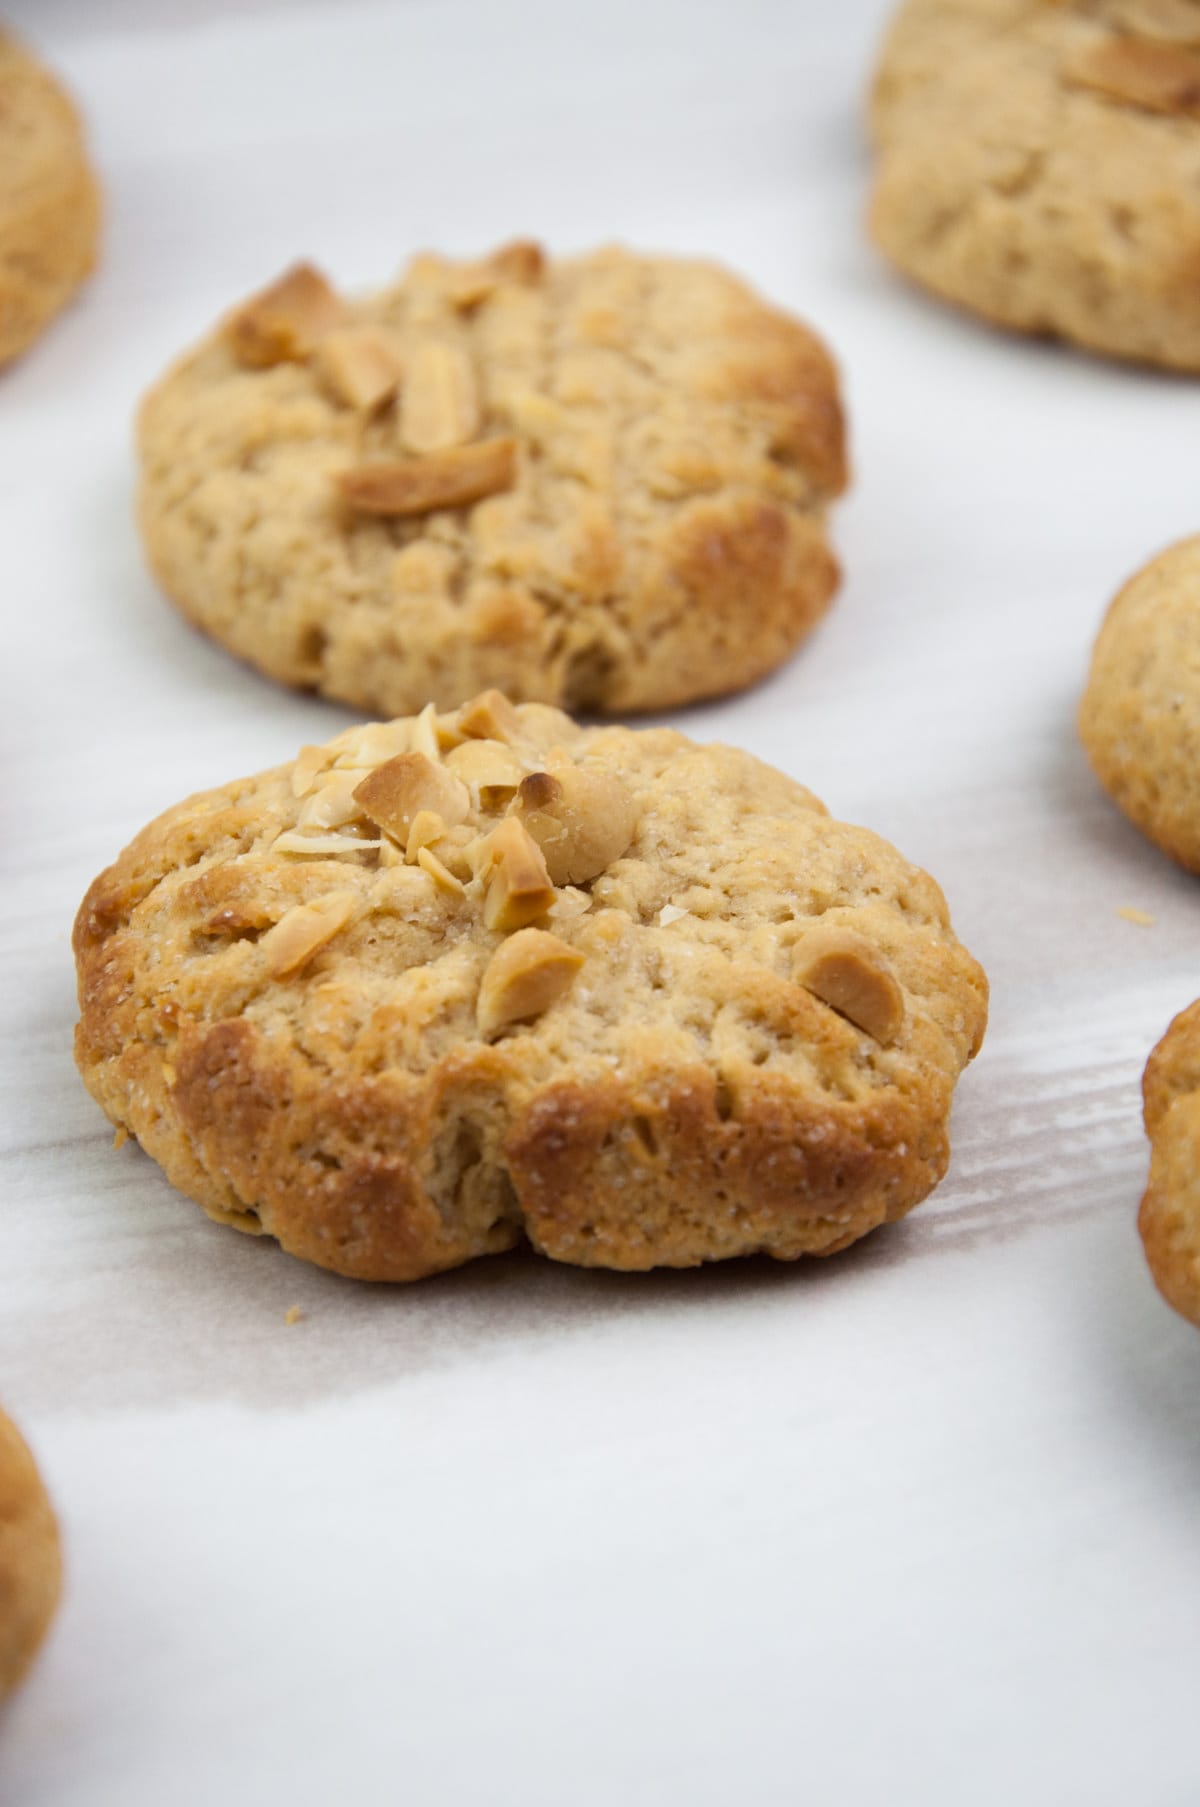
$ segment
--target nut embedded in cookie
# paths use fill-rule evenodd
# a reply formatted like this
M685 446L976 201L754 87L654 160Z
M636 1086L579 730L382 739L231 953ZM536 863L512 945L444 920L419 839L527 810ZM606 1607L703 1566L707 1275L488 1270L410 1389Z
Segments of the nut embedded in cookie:
M451 711L354 728L285 767L185 802L149 826L88 891L74 929L81 1011L75 1051L85 1082L108 1115L219 1223L270 1234L292 1253L355 1278L409 1280L525 1240L554 1260L635 1270L765 1252L782 1259L833 1252L918 1204L944 1173L951 1092L984 1032L986 980L954 936L939 888L875 835L833 820L803 787L733 748L697 746L670 729L581 728L556 709L491 694Z

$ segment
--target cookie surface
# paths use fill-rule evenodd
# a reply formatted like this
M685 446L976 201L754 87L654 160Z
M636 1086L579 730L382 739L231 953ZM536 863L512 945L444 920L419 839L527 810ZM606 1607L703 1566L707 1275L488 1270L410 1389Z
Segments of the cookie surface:
M1200 1000L1176 1017L1148 1060L1143 1083L1145 1127L1151 1142L1151 1171L1139 1215L1139 1228L1150 1268L1161 1293L1176 1310L1200 1326Z
M0 365L21 353L69 299L95 262L99 222L99 192L86 158L80 122L72 103L52 75L11 38L0 30Z
M878 165L870 216L872 237L893 263L935 293L1005 327L1064 337L1097 351L1189 370L1200 368L1200 8L1193 0L906 0L892 25L879 66L871 106Z
M446 709L491 684L518 698L601 712L656 708L734 689L758 679L787 657L824 611L839 577L824 531L825 504L845 486L842 421L833 366L816 338L717 267L612 250L560 262L521 242L473 264L419 257L398 285L362 302L342 300L310 266L299 266L238 311L149 394L140 413L141 529L154 571L183 614L268 674L386 716L418 711L430 698Z
M55 1517L32 1455L12 1422L0 1411L0 1698L19 1683L41 1642L58 1600L61 1584L61 1561Z
M630 1270L764 1252L784 1258L833 1252L920 1202L945 1171L951 1090L984 1033L987 988L981 969L954 938L938 886L872 833L834 821L804 788L739 750L694 744L672 730L581 729L559 711L486 694L456 714L354 728L289 765L193 798L151 823L88 891L74 929L81 1004L75 1056L91 1094L211 1216L275 1238L300 1257L363 1279L407 1280L525 1240L557 1260Z
M1124 586L1112 603L1098 636L1079 716L1080 734L1094 771L1119 807L1151 840L1184 866L1200 873L1200 537L1175 545L1155 558Z

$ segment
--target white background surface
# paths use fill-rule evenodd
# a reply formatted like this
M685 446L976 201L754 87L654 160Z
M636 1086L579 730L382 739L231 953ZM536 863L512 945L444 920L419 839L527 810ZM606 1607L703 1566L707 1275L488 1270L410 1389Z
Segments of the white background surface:
M995 336L903 289L865 246L859 100L883 6L686 0L325 6L25 0L7 10L76 86L110 201L103 267L82 300L0 385L0 565L5 603L2 941L0 1395L34 1441L62 1515L69 1575L63 1610L34 1676L0 1721L0 1797L7 1807L142 1807L341 1802L548 1807L902 1802L1171 1807L1200 1800L1196 1681L1200 1652L1200 1338L1157 1300L1133 1228L1145 1166L1137 1084L1148 1048L1200 986L1200 891L1130 830L1093 785L1073 735L1073 711L1098 615L1122 576L1197 520L1197 386ZM750 746L933 870L993 984L992 1031L959 1093L951 1178L910 1221L830 1263L622 1279L511 1257L408 1290L355 1288L208 1223L131 1144L119 1153L73 1072L69 922L87 882L147 818L188 791L282 759L350 719L331 705L282 693L191 633L154 594L131 527L129 421L138 392L229 301L306 252L347 285L381 282L421 244L469 252L521 232L569 249L607 238L719 255L821 327L845 367L857 481L834 523L847 581L830 620L789 668L753 694L686 714L687 731Z

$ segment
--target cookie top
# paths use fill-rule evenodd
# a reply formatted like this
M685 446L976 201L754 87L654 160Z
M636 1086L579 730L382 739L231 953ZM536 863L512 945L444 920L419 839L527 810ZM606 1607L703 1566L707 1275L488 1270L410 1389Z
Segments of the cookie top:
M1090 761L1102 784L1127 816L1156 844L1187 868L1200 873L1200 538L1191 538L1161 553L1123 587L1110 606L1096 643L1079 717L1080 732Z
M21 352L72 294L94 262L99 220L98 192L86 159L80 123L75 108L54 77L11 37L0 30L0 364Z
M75 923L81 1006L76 1058L92 1095L215 1218L274 1236L294 1254L358 1278L406 1280L527 1239L556 1260L633 1269L763 1251L785 1257L834 1251L921 1200L945 1170L951 1088L982 1037L987 1004L983 972L953 937L939 887L873 833L833 821L809 791L741 751L694 744L673 730L582 729L557 710L485 694L459 711L355 728L281 768L193 798L153 822L91 887Z
M31 1454L13 1423L0 1411L0 1698L20 1682L42 1639L57 1603L61 1584L61 1561L55 1517Z
M781 662L825 610L838 576L824 533L825 506L845 485L843 430L833 365L817 339L718 267L609 249L567 261L547 260L536 245L516 242L475 263L420 256L397 285L363 301L340 298L311 266L301 265L237 311L153 390L140 412L141 522L150 559L166 590L190 619L271 675L385 715L456 705L483 686L500 685L514 697L603 712L664 706L745 686Z
M1200 1000L1177 1016L1151 1055L1144 1074L1144 1118L1151 1145L1151 1171L1139 1215L1139 1227L1149 1265L1161 1293L1176 1310L1200 1326Z
M1191 370L1200 368L1200 6L1193 0L906 0L886 40L873 95L872 119L879 156L870 220L874 240L904 271L944 297L1005 326L1066 337L1094 350Z

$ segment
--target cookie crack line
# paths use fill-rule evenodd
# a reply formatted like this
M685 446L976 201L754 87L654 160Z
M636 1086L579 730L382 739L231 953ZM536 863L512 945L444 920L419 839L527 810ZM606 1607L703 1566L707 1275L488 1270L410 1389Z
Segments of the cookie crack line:
M697 746L671 729L584 728L550 705L520 705L493 689L461 707L357 726L277 769L182 803L146 828L88 890L74 928L81 1010L75 1049L84 1081L110 1117L219 1222L274 1236L291 1253L355 1277L406 1281L525 1240L555 1260L632 1269L767 1252L785 1259L833 1251L913 1207L943 1175L952 1088L984 1033L987 981L954 936L939 888L875 835L834 821L804 787L733 748Z
M825 510L846 484L845 436L834 364L814 335L715 266L612 249L558 261L522 241L467 264L423 255L392 288L360 300L344 299L312 264L299 264L236 310L153 389L140 410L140 524L152 567L187 618L271 675L386 714L415 712L431 697L445 708L490 685L517 697L611 713L656 708L745 686L788 657L825 611L839 579L825 531Z

